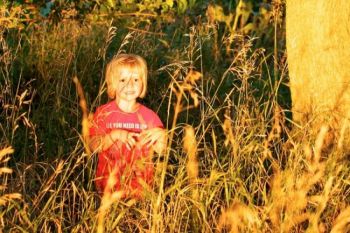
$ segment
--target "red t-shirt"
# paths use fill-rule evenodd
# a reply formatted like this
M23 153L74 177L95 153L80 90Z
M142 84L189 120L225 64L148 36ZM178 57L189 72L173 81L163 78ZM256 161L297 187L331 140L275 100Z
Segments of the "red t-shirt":
M151 185L153 178L153 172L154 168L152 162L152 152L145 146L137 145L129 151L124 144L118 141L106 150L100 152L98 156L98 162L95 181L97 189L101 192L112 190L105 190L109 176L114 177L113 184L110 188L115 191L123 190L127 193L132 193L133 196L140 196L142 191L142 185L146 184ZM123 129L132 132L140 133L143 130L158 127L163 128L163 125L157 114L150 109L140 104L138 110L132 113L123 112L117 105L115 101L112 101L97 108L90 129L90 136L106 135L115 129Z

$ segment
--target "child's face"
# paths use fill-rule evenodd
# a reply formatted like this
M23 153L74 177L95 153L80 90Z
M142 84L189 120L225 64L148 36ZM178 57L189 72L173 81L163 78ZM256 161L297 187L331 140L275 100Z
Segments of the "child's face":
M140 95L141 94L143 85L142 80L137 69L122 68L119 76L116 81L116 95L119 100L130 102L134 102Z

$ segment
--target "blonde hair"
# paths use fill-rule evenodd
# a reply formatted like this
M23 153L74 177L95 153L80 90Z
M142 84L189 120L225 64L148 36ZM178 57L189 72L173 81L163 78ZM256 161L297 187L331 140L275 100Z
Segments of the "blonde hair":
M135 71L139 74L142 81L142 89L139 97L143 98L145 96L147 88L147 64L145 60L141 57L137 55L131 54L121 54L116 56L107 64L105 76L106 81L107 85L107 93L110 99L115 99L116 95L116 86L112 84L120 77L120 74L123 67L129 70Z

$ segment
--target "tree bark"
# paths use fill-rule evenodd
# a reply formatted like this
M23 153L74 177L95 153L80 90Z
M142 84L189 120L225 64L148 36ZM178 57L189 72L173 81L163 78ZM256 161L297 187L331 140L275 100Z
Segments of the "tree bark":
M316 132L322 124L328 125L339 138L339 133L344 131L349 125L350 111L350 4L350 0L286 0L286 28L287 50L291 94L292 96L292 104L293 120L304 126L309 126Z

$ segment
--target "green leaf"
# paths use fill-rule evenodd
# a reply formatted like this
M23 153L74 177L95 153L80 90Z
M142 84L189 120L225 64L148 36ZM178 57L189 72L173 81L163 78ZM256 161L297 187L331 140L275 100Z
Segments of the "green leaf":
M114 8L116 3L115 0L107 0L107 4L110 8Z
M164 13L168 12L169 11L173 8L174 2L173 0L167 0L164 2L162 2L162 8L161 12Z
M188 7L188 5L187 0L179 0L178 3L178 12L180 13L184 13Z
M196 1L197 0L189 0L189 7L191 8L195 5Z
M174 1L172 0L166 0L165 4L166 3L167 6L168 4L169 8L172 8L174 4Z

